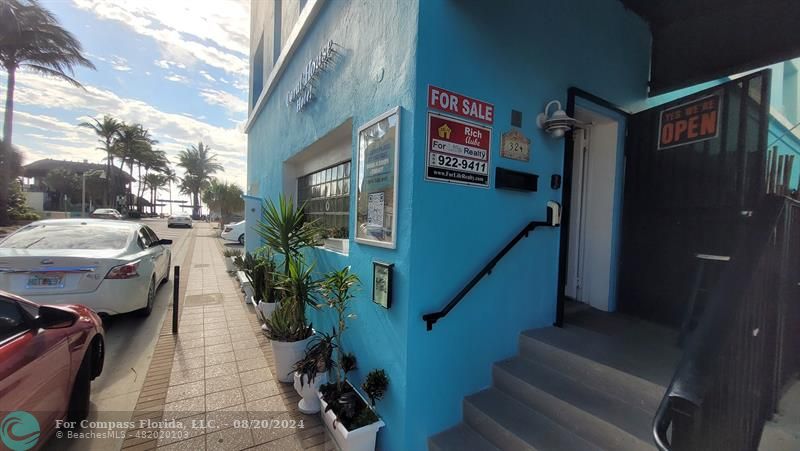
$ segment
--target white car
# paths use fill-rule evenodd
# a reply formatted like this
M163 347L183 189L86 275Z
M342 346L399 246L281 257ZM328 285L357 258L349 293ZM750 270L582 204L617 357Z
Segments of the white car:
M240 222L228 224L225 225L221 234L221 238L230 241L236 241L240 244L244 245L245 239L245 221L240 221Z
M106 208L99 208L101 209L96 209L91 213L90 217L94 218L103 219L115 219L117 220L122 219L122 215L116 209Z
M83 304L100 314L112 315L136 311L146 316L152 311L157 288L169 278L171 262L171 240L159 239L147 225L127 221L92 219L58 219L38 221L21 228L0 242L0 290L4 290L43 304Z
M168 219L167 224L168 228L179 227L185 227L192 228L192 218L187 215L171 215Z

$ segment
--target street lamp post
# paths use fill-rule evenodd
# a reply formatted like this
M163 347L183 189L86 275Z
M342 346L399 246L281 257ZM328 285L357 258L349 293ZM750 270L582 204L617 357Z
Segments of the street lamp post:
M85 217L85 205L86 183L86 173L85 170L82 174L82 192L81 213L81 217Z

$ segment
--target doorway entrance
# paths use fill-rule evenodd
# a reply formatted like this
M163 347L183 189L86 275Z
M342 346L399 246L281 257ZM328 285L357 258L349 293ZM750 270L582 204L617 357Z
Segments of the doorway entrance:
M582 99L575 104L574 117L584 125L573 133L573 155L571 172L572 188L570 197L571 213L565 286L564 293L567 298L589 305L597 309L610 312L616 310L616 280L619 246L619 229L622 204L622 190L624 159L623 143L625 124L624 116Z

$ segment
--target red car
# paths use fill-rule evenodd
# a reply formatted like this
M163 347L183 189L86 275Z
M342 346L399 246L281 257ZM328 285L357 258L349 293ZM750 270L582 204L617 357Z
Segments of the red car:
M0 290L0 422L11 412L22 411L33 415L38 422L40 432L38 444L45 443L50 434L54 432L57 420L63 420L79 422L88 416L91 382L102 372L104 357L104 332L101 319L87 307L80 305L40 305Z

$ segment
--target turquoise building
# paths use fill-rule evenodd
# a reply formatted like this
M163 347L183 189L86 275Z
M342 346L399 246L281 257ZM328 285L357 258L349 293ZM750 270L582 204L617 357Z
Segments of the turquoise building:
M443 432L493 443L506 443L477 427L463 399L497 383L492 364L518 355L522 331L562 325L574 301L600 312L621 311L677 329L686 303L672 309L653 304L636 309L625 297L625 253L628 188L630 136L642 123L634 113L670 100L670 105L703 100L697 107L722 116L741 91L712 91L732 73L708 73L704 80L680 79L660 86L662 93L710 79L699 94L684 90L668 98L654 96L654 44L664 37L657 19L631 1L605 0L544 1L414 0L372 1L344 0L252 0L246 211L248 251L259 245L252 228L259 221L261 201L284 194L306 204L306 212L329 230L324 246L308 251L319 273L349 265L363 282L353 309L357 315L344 341L358 359L357 382L372 368L385 368L391 385L377 409L387 426L379 432L378 449L397 451L437 448L430 439ZM768 141L786 155L798 155L797 63L789 62L773 67L772 104ZM422 317L440 311L530 222L543 222L513 246L448 314L431 323ZM713 153L728 124L714 115L713 129L700 132L689 118L680 149L711 143ZM392 303L387 308L372 301L374 262L393 264ZM565 136L537 124L541 112L550 120L558 108L574 118ZM315 328L328 329L331 321L324 312L310 312ZM790 186L797 187L800 159L796 157ZM762 174L765 167L750 161L745 171ZM760 96L751 113L760 112L766 96ZM761 92L754 77L749 89ZM763 147L755 156L767 160ZM759 118L749 128L765 123Z

